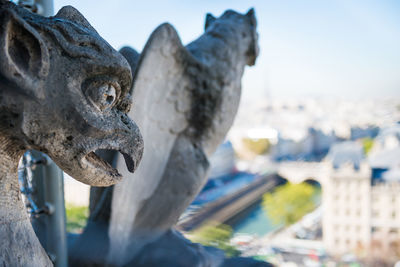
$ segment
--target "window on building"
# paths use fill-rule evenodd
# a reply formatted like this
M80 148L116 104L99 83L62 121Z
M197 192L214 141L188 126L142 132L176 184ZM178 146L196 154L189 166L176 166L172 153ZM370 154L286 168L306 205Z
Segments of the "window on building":
M392 216L392 219L396 219L396 211L392 211L392 215L391 213Z
M359 209L357 209L356 214L357 217L360 217L361 215L361 210Z
M392 241L391 243L390 241L389 247L391 251L395 251L396 252L400 251L399 248L400 248L400 244L399 241Z
M334 214L337 215L339 215L339 209L337 208L334 209Z
M357 240L357 249L362 250L364 249L364 246L362 241L361 240Z
M373 210L372 215L373 218L378 218L379 216L379 211L377 210Z
M377 240L372 240L371 243L371 247L377 249L381 249L382 245L381 241Z

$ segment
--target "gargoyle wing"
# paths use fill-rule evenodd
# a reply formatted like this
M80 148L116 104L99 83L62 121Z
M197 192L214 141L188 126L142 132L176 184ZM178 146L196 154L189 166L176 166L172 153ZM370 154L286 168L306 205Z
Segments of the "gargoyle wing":
M150 196L162 177L174 143L178 135L188 127L188 119L191 106L190 91L188 90L190 83L189 77L185 73L185 67L193 58L182 44L175 29L170 24L162 24L151 35L141 55L134 75L133 92L133 105L128 115L139 125L144 141L144 155L138 168L133 175L128 173L123 166L123 160L118 159L118 168L126 179L115 188L120 192L113 194L131 194L135 191L140 190L140 194L135 193L126 198L132 206L138 205L142 199ZM113 197L116 202L125 197ZM113 206L117 205L125 203L113 203ZM122 189L128 187L132 189Z
M186 86L189 81L185 74L184 66L187 60L191 56L181 42L176 31L171 25L166 23L159 26L151 35L142 53L135 75L133 89L133 97L134 105L130 115L145 124L139 123L141 131L150 130L148 123L161 130L177 134L187 127L187 114L190 108L190 96Z

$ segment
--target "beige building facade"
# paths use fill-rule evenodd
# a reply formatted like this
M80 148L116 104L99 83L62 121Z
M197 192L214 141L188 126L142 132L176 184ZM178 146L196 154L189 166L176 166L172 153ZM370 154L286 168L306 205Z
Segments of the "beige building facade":
M400 251L400 181L371 183L371 170L368 164L363 163L357 171L352 165L345 165L337 169L332 168L329 175L323 185L323 200L324 210L322 222L323 228L323 239L324 245L328 252L333 255L342 255L350 253L360 256L385 257L397 257Z
M325 247L330 253L339 255L363 249L369 246L371 238L371 199L370 170L367 165L362 164L359 170L355 170L353 166L347 164L337 169L331 168L330 174L323 184L323 202L324 207L323 220L323 239Z

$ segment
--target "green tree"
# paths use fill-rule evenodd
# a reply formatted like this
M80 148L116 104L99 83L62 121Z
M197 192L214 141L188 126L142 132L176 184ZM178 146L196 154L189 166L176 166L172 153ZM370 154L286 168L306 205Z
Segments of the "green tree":
M363 138L362 141L364 153L367 155L370 151L372 148L374 144L374 140L371 138Z
M229 225L221 224L217 226L207 225L202 227L198 230L194 232L190 238L192 242L200 243L206 246L210 246L218 248L224 251L227 257L231 257L238 256L240 253L235 247L229 244L229 242L233 234L232 228Z
M269 140L265 138L259 139L257 139L243 138L242 141L244 145L248 150L257 155L265 154L268 150L270 146L270 144Z
M289 182L276 188L273 192L269 192L263 195L262 205L264 210L267 212L268 216L274 224L280 224L282 223L287 226L296 222L309 212L315 209L316 205L313 198L317 192L317 189L308 183L294 184Z

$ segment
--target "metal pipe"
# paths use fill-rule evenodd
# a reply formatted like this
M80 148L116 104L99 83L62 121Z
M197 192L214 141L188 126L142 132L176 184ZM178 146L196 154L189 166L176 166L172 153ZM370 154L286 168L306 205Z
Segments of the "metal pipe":
M64 195L63 172L51 159L47 157L48 161L45 168L44 185L44 192L46 201L45 206L48 213L46 234L47 238L46 242L47 246L47 251L50 257L54 257L53 261L56 267L67 267L67 250L66 227L65 209L64 200Z
M34 161L40 161L41 163L35 165L32 171L32 182L34 187L33 200L37 207L32 219L32 224L36 234L45 250L56 267L66 267L68 266L65 210L64 197L63 172L48 156L37 151L31 151Z
M47 246L47 242L46 229L48 226L47 222L48 220L45 215L36 216L36 211L44 207L46 202L44 191L44 187L45 181L44 182L45 172L45 164L33 164L31 168L32 168L32 186L33 190L31 193L31 197L35 207L32 207L31 219L32 225L37 236L42 245L46 251ZM36 161L45 157L41 152L32 150L31 153L32 157L32 161ZM28 193L28 201L30 195ZM32 206L32 203L29 204Z

